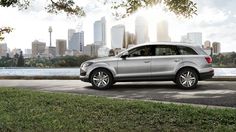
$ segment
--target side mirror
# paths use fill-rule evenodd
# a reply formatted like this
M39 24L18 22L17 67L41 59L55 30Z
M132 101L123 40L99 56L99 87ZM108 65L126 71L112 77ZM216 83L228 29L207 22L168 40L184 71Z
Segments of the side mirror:
M128 57L128 52L126 50L121 56L121 58L125 58Z

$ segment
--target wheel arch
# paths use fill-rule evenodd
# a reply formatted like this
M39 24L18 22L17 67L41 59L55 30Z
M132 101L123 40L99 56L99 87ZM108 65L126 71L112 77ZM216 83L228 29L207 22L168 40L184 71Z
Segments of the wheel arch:
M197 74L199 80L200 78L200 74L198 70L196 70L198 69L192 66L183 66L185 67L180 67L182 68L178 69L175 75L175 80L177 76L180 71L187 68L193 69Z
M94 71L100 69L102 69L108 71L112 76L113 81L114 80L114 76L113 72L109 69L104 67L97 67L92 70L91 71L89 75L89 82L91 80L91 76Z

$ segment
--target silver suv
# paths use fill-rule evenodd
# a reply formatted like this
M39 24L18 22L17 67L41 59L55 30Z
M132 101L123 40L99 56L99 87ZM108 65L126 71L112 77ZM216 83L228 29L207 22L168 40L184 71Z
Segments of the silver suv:
M87 61L82 64L80 68L80 79L83 81L92 83L93 87L97 89L106 89L111 87L115 82L128 81L174 81L180 88L187 89L191 89L196 88L198 81L211 78L214 74L214 71L212 67L212 58L205 53L201 47L190 44L176 43L150 43L146 44L140 44L126 50L114 57L101 58Z

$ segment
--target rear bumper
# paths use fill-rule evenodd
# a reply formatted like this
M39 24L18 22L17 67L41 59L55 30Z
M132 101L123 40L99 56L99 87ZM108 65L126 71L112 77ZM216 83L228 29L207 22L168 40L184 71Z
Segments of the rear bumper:
M212 71L201 73L200 72L200 76L199 80L203 80L210 79L214 76L214 70L210 70Z

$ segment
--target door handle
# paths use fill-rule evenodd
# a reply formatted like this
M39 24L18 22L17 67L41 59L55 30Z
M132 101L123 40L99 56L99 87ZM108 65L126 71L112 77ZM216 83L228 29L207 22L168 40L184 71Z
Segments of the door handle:
M176 62L180 62L182 60L178 59L173 60Z
M144 61L144 63L150 63L150 60L146 60L148 61Z

